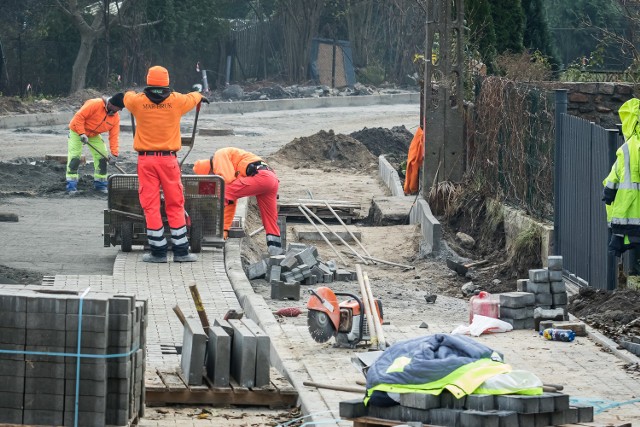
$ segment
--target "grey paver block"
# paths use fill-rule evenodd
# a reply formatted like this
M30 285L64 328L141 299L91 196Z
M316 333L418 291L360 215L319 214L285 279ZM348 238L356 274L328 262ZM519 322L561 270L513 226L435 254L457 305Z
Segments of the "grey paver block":
M501 306L499 311L500 313L500 318L523 319L529 318L533 318L534 310L534 306L525 307L519 308L513 308L505 307Z
M8 392L2 391L4 392L0 392L0 413L5 409L3 408L19 409L23 408L23 404L24 396L22 392Z
M553 281L550 283L551 287L551 293L566 293L566 285L564 281L560 280L561 281Z
M234 334L232 342L231 375L242 387L253 387L255 380L255 368L256 362L257 340L251 331L239 320L228 320L234 329Z
M23 421L23 409L17 409L3 408L0 412L0 423L16 424L20 425ZM576 413L577 415L577 410Z
M556 256L549 256L548 259L548 269L551 270L560 270L560 272L563 268L563 261L562 256L554 255Z
M566 291L562 293L555 293L551 294L552 296L552 303L554 306L565 305L568 303L568 299Z
M64 410L64 394L50 394L25 392L24 397L24 407L25 411L34 409L39 410L61 411Z
M24 424L45 425L53 425L57 426L63 424L63 411L30 410L32 411L25 411L23 419Z
M249 265L247 271L247 278L250 280L263 277L267 274L267 264L265 260L261 260L257 262Z
M466 402L466 396L463 396L459 399L450 392L444 389L440 396L441 407L445 408L460 409L464 409Z
M470 410L460 412L460 424L464 426L483 427L499 427L499 416L495 413L471 410Z
M498 294L499 298L500 306L508 308L519 308L533 306L535 303L535 294L528 292L507 292Z
M415 408L403 406L400 406L401 412L400 416L402 421L407 422L418 422L421 427L423 423L428 425L431 421L430 414L429 410Z
M549 281L552 282L558 282L563 281L563 275L561 270L549 270Z
M467 396L465 406L465 408L470 410L485 411L491 410L495 409L495 400L493 395L472 394Z
M552 305L553 303L553 296L551 296L555 294L547 293L536 293L535 295L536 301L536 305Z
M547 294L551 292L550 282L536 282L529 280L527 287L528 292L536 294L536 295L541 294Z
M189 385L202 385L202 375L204 367L207 338L199 319L187 318L184 327L183 343L181 359L181 369L185 379Z
M223 328L219 326L214 326L209 329L209 339L207 347L206 368L208 378L211 380L214 386L225 387L229 385L230 374L231 342L231 338Z
M278 281L280 280L282 267L278 265L274 265L270 267L268 280L271 284L274 281Z
M339 406L339 413L340 417L347 418L355 418L365 416L367 415L367 408L364 404L362 399L354 399L352 400L340 401Z
M441 406L440 399L440 395L435 395L420 393L404 393L400 395L400 404L407 407L421 409L426 410L435 408L439 408Z
M539 412L539 396L515 395L498 395L496 398L496 404L499 410L509 411L513 411L519 414L533 414Z
M519 292L527 292L528 288L528 279L518 279L516 285L516 291Z
M429 410L430 419L432 424L436 425L449 426L458 426L460 422L460 416L461 410L453 409L439 408Z
M570 405L578 410L578 423L589 422L593 422L594 414L594 408L593 406L578 404L572 404Z
M549 282L549 274L547 269L530 269L529 272L529 282L538 283L542 283Z
M299 265L306 265L310 268L317 264L317 260L313 254L313 252L312 248L308 247L297 254L296 255Z

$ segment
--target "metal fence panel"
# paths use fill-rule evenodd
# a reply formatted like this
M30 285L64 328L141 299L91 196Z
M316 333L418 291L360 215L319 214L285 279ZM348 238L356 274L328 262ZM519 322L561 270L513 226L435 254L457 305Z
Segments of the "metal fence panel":
M558 211L557 237L565 271L570 277L578 282L599 289L614 289L616 284L611 282L615 275L608 271L613 267L608 262L608 232L605 207L602 201L602 181L611 168L610 149L612 130L608 130L586 120L565 113L560 115L560 122L556 128L562 133L558 141L560 145L556 161L560 162L558 179L559 183L555 206Z

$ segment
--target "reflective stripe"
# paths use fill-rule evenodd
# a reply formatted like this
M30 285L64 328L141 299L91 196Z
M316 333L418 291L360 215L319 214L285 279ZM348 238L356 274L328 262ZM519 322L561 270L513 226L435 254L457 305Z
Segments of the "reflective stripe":
M640 183L625 181L619 184L618 183L617 189L623 190L627 190L640 191ZM608 185L606 187L610 188ZM615 187L612 189L616 189Z
M159 247L163 247L167 246L167 241L164 237L160 240L155 240L149 237L148 240L148 242L150 246Z
M173 245L184 245L188 244L187 231L186 225L177 229L171 229L171 240Z
M611 182L607 182L605 186L606 188L613 189L618 189L619 184Z
M163 236L164 232L164 228L162 227L161 229L155 230L147 229L147 236L150 237L159 237Z
M173 236L171 240L173 245L183 245L188 243L188 240L186 236L185 236L181 238L174 238Z
M640 225L640 218L611 218L610 224L621 225L633 225L635 226Z
M623 183L620 185L624 184L631 183L631 179L630 158L629 147L627 142L625 142L622 146L621 148L623 153L624 161L624 176Z
M267 242L267 246L272 246L281 247L282 245L282 241L280 236L272 235L267 233L266 238Z

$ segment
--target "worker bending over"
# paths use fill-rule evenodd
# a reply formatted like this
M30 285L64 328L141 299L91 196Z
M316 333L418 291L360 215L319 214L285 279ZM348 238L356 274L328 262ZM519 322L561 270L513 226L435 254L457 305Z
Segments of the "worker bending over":
M147 235L151 253L143 256L143 262L166 263L167 259L168 242L164 236L164 227L161 212L160 189L164 193L165 210L170 230L174 262L192 262L197 260L197 256L189 252L181 173L176 154L181 148L180 118L200 102L209 103L198 91L185 94L174 92L169 86L169 72L162 66L153 66L147 72L147 87L140 93L129 91L124 94L124 104L137 121L136 132L134 138L134 148L138 153L138 161L139 199L145 215Z
M279 181L273 170L258 156L250 152L235 147L226 147L216 151L211 158L196 161L193 168L194 172L199 175L216 174L224 178L225 186L224 230L226 238L236 211L236 202L239 198L252 196L256 197L262 221L266 234L268 252L272 255L277 255L283 253L278 223L277 202L277 196L279 185Z
M73 117L69 125L70 130L68 138L68 150L66 176L66 192L70 195L77 194L78 175L83 145L88 145L94 161L94 189L107 194L107 163L115 164L119 151L120 116L118 112L124 108L123 93L117 93L109 98L96 98L87 100L80 109ZM110 155L100 134L105 132L109 133Z

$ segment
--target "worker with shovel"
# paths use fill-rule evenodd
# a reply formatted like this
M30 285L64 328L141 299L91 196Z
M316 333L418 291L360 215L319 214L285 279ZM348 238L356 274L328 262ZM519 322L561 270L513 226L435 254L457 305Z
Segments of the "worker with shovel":
M160 189L164 193L165 210L170 229L174 262L192 262L197 260L197 256L189 252L189 246L184 205L185 202L180 168L177 158L177 153L182 147L180 128L181 117L201 102L210 102L198 92L183 94L173 91L169 86L170 81L167 69L160 66L153 66L147 71L147 86L140 94L130 90L124 94L124 104L136 120L137 126L134 138L134 150L138 152L138 163L139 199L145 215L147 237L151 252L143 256L143 262L167 263L168 242L164 235L164 226L161 211Z
M256 197L262 221L266 234L268 252L272 255L278 255L282 253L282 245L278 223L277 200L277 194L279 186L279 181L274 171L258 156L250 152L234 147L228 147L217 150L210 159L196 160L193 169L196 174L203 175L214 174L222 176L225 182L224 234L226 239L232 223L236 209L236 202L239 198L252 196Z
M73 117L69 125L70 130L68 140L68 154L66 174L66 190L68 194L73 195L77 193L78 175L83 145L88 145L94 161L94 189L107 194L107 163L114 164L119 153L119 140L120 122L119 111L124 108L123 93L117 93L109 98L96 98L86 101L80 109ZM110 155L101 136L105 132L109 132Z

